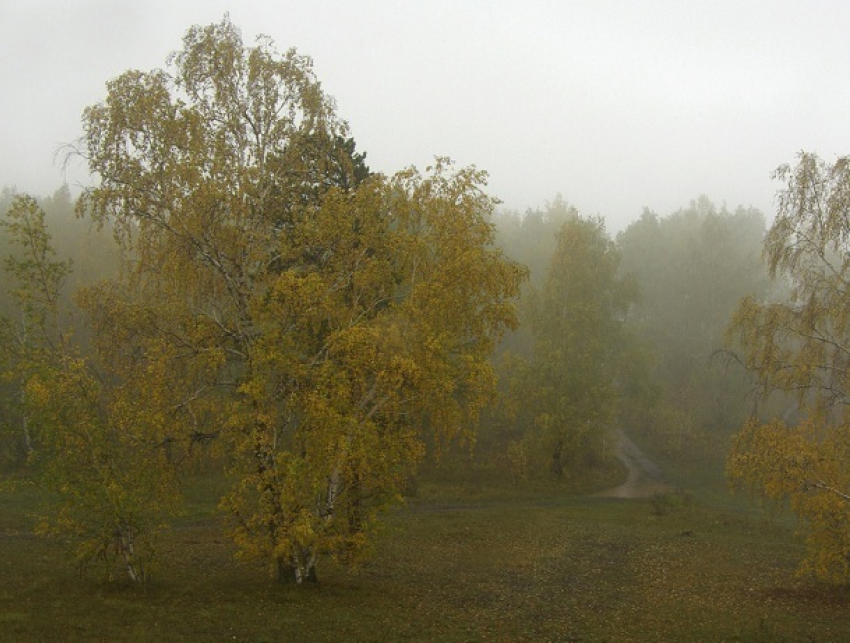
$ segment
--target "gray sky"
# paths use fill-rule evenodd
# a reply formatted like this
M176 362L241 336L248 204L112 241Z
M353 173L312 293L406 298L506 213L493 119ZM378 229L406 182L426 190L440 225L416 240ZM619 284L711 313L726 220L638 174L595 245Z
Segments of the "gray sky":
M81 110L105 97L104 82L131 68L147 70L163 65L190 25L218 22L227 10L249 44L259 32L273 37L281 51L293 46L314 58L316 73L337 104L372 169L390 173L410 164L423 168L436 154L490 171L490 191L512 209L540 207L560 193L584 214L602 214L613 232L639 216L645 205L664 216L704 193L718 204L756 206L770 216L777 184L769 178L773 169L805 148L831 160L850 151L850 2L835 0L586 1L360 0L353 2L268 0L245 2L210 0L0 0L0 184L44 196L64 181L54 154L59 145L79 137ZM89 181L79 166L66 175L71 186Z

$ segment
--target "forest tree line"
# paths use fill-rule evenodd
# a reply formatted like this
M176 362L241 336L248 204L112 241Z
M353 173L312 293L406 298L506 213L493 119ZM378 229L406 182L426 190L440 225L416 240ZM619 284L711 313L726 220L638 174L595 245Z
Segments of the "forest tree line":
M398 501L423 463L437 464L459 443L473 454L475 465L499 471L518 485L537 475L572 482L609 463L605 435L621 426L675 458L726 458L732 479L777 499L790 498L795 511L812 523L808 566L821 577L839 581L850 576L848 445L845 416L847 226L847 166L803 154L797 167L780 169L779 212L769 231L763 213L745 207L729 210L702 196L677 212L660 215L649 211L613 237L600 217L580 214L559 196L540 210L504 212L486 190L486 173L439 159L422 173L410 167L389 177L372 172L305 57L264 40L248 47L228 20L189 30L168 71L128 72L107 84L107 99L85 110L82 155L100 182L73 200L67 187L40 201L6 188L0 197L7 291L0 294L3 339L0 465L5 472L36 480L59 499L38 529L67 541L81 567L97 560L141 583L155 558L157 535L180 508L183 479L196 466L219 468L233 484L220 503L240 553L262 560L279 580L314 581L321 556L354 563L367 552L384 510Z

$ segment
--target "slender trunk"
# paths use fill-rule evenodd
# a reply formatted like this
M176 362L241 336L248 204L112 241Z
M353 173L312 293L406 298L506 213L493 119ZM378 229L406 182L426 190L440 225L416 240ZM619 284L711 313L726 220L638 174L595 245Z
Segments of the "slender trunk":
M301 584L305 582L314 583L318 582L316 567L317 557L314 550L299 547L299 551L292 559L292 566L294 570L294 576L296 584Z
M22 418L22 431L25 454L26 457L29 458L33 450L31 434L29 429L28 418L25 412Z
M136 560L134 541L134 536L130 527L123 526L118 528L117 533L117 545L124 560L125 568L131 580L135 583L143 583L145 579L143 566Z
M32 443L32 439L29 427L28 418L26 411L26 393L22 386L20 393L20 402L22 406L22 435L25 453L25 457L28 459L32 453L33 449ZM25 347L28 340L27 318L24 314L22 321L22 341Z
M273 552L277 549L280 535L279 531L284 521L284 509L281 503L278 485L276 478L276 466L274 456L274 447L264 443L262 438L267 432L267 428L264 424L257 422L254 427L254 444L253 453L257 476L263 481L261 495L269 505L271 512L265 526L267 532L268 542ZM274 561L276 578L279 583L297 582L297 570L292 561L281 555L276 555Z

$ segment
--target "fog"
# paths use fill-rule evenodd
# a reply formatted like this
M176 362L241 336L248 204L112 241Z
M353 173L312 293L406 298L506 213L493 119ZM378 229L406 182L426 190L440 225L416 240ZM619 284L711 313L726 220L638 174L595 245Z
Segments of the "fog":
M850 465L850 253L850 182L846 31L850 9L827 3L733 3L594 2L250 3L229 12L223 2L0 2L0 275L0 640L465 640L849 640ZM295 595L295 586L320 582L329 589ZM147 71L166 65L171 51L177 76Z
M776 188L770 172L805 148L829 160L850 150L850 86L845 82L850 43L844 33L850 21L850 5L838 2L619 2L453 2L403 3L373 0L354 3L267 1L237 4L218 1L0 1L0 115L0 185L46 195L67 179L73 189L90 181L80 164L63 171L55 157L58 147L79 137L81 110L105 96L104 82L130 68L162 67L169 52L180 48L182 35L190 24L216 22L228 11L248 43L260 32L271 36L281 50L293 47L314 58L317 75L332 96L373 170L391 173L411 163L423 168L434 155L446 155L490 171L492 192L510 209L539 208L560 193L583 213L604 215L611 231L622 229L646 207L665 215L704 193L719 204L753 206L771 215Z

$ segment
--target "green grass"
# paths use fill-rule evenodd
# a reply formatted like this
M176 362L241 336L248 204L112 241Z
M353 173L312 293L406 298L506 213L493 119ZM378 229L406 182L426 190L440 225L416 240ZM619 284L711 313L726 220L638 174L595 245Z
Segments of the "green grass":
M388 516L388 528L376 548L375 555L355 573L324 563L318 585L299 588L274 584L258 566L236 560L210 508L221 481L202 477L195 482L188 515L162 542L163 563L150 584L140 589L118 581L107 585L92 578L80 579L55 543L32 537L21 529L36 492L22 498L4 490L0 499L0 641L582 641L850 641L850 592L792 576L802 551L787 524L732 505L706 504L698 495L669 500L659 512L658 501L601 499L567 495L556 485L464 489L457 480L445 485L427 479L409 505Z

